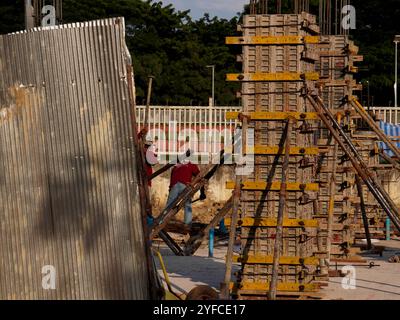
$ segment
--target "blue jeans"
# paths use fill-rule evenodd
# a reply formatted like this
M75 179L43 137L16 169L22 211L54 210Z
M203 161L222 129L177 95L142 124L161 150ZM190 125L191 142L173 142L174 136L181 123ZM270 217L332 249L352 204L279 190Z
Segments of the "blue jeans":
M183 192L186 187L186 185L182 183L177 183L170 190L167 202L167 207L178 198L181 193ZM188 225L192 224L192 199L190 199L185 203L184 210L184 223Z

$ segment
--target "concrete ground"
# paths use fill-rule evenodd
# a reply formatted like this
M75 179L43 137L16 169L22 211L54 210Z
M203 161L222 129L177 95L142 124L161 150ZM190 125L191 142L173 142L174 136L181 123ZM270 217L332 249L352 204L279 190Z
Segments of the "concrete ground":
M331 278L329 282L329 286L322 291L326 294L326 299L361 300L400 300L400 263L389 263L387 259L396 254L400 254L400 240L394 240L390 241L380 241L375 245L382 245L386 247L382 257L378 255L361 254L366 260L375 263L376 267L370 268L367 266L359 266L355 267L356 271L356 289L343 289L342 284L343 278Z
M368 262L373 262L378 266L371 268L367 266L355 266L356 276L356 289L343 289L342 284L343 278L331 278L328 287L322 289L325 299L332 300L400 300L400 263L388 263L387 261L390 256L400 252L400 240L393 240L391 241L381 241L376 245L384 245L386 249L382 257L375 255L363 255ZM204 284L219 290L220 284L224 279L225 265L226 246L215 247L214 258L208 258L208 249L204 246L198 250L195 256L191 257L176 257L168 248L161 244L154 244L155 247L159 249L163 257L174 290L178 293L187 293L196 286ZM163 278L160 267L159 269L160 275Z

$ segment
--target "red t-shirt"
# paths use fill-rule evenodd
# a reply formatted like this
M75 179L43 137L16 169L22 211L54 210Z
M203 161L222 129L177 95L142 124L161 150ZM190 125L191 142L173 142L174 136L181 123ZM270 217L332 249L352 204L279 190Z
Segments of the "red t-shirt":
M171 188L176 184L179 182L184 184L187 185L191 183L193 177L199 174L200 172L198 166L189 162L190 163L184 164L178 164L172 169L170 187Z
M153 173L153 169L151 165L149 165L146 161L145 166L146 172L148 179L149 177L148 182L148 186L151 187L152 185L152 180L151 182L150 177Z

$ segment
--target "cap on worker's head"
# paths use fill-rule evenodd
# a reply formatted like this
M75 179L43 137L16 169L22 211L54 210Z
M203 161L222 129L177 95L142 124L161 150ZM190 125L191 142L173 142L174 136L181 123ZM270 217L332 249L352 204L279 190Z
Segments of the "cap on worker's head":
M189 159L191 156L191 151L189 148L184 154L178 155L178 163L185 164L189 162L191 160Z

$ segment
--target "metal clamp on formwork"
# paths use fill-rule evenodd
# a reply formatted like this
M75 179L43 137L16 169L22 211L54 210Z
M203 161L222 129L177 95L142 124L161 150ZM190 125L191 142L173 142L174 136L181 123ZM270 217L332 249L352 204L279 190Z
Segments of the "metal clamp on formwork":
M341 223L342 223L349 219L349 215L348 213L344 213L340 215L338 219L338 222Z
M306 205L313 202L314 201L316 200L314 199L312 199L310 195L307 193L305 192L300 196L299 201L299 205Z
M349 181L344 181L344 182L340 184L340 187L339 192L341 192L347 189L350 189L351 187L351 185Z
M314 129L313 128L308 122L304 121L299 127L298 129L299 133L304 134L310 134L314 133Z
M309 158L310 157L304 156L303 157L299 162L299 168L303 169L312 167L316 164Z
M341 156L340 159L339 165L341 165L345 163L346 162L350 161L350 159L347 154L345 154Z

